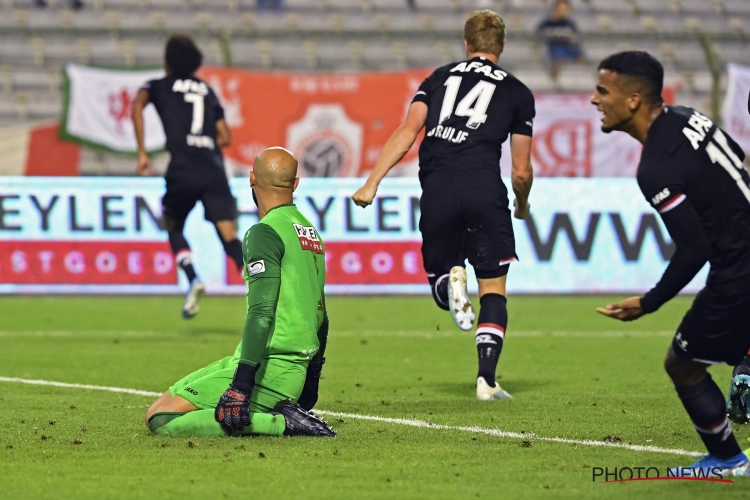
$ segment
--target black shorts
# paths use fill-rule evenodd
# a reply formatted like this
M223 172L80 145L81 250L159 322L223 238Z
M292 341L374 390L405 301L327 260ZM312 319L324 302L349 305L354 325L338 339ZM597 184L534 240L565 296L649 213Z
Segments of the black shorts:
M750 311L750 293L734 294L729 295L718 293L706 287L697 295L691 308L686 314L673 340L673 349L680 357L700 362L738 364L745 356L750 348L750 322L748 318Z
M423 237L422 253L425 269L428 275L440 276L448 273L453 266L464 266L466 258L474 269L477 278L484 279L496 278L507 274L510 262L517 260L507 190L502 181L498 170L496 175L482 171L454 172L432 172L422 182L423 192L420 203L421 213L419 227Z
M237 216L236 202L230 190L227 178L222 174L217 175L195 176L182 175L166 178L166 192L162 200L163 214L182 224L194 207L197 201L201 201L204 207L205 219L213 223L225 220L235 220Z

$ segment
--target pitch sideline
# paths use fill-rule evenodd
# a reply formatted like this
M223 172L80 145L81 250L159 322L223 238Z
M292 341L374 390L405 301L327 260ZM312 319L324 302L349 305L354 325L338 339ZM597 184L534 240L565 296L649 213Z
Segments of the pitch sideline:
M693 457L702 454L680 449L672 449L653 446L648 446L588 440L579 440L564 438L539 436L529 433L519 433L472 426L456 426L437 424L421 420L383 417L321 410L315 410L319 414L334 417L373 421L420 428L426 428L438 430L450 430L482 434L504 438L530 440L597 447L604 447L624 449L641 452L662 453L689 456ZM158 397L162 393L135 389L60 382L0 376L0 382L59 387L64 388L94 390L143 396Z

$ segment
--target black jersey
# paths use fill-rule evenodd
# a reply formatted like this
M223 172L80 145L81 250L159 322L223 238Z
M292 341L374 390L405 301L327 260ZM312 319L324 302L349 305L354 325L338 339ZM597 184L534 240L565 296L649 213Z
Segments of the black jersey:
M677 106L665 108L651 126L642 153L637 176L639 185L645 197L660 214L676 245L676 251L660 282L642 300L643 309L647 312L655 310L681 290L695 275L706 262L711 263L707 286L716 292L727 294L750 292L750 176L743 166L744 154L735 141L702 114L690 108Z
M412 101L427 103L426 133L419 150L420 180L435 170L458 170L482 169L498 173L502 145L511 133L532 136L532 126L535 115L534 97L530 89L512 75L483 57L476 57L466 61L453 63L439 68L424 80Z
M204 82L195 76L179 77L173 75L147 82L143 88L149 92L149 101L153 103L161 119L166 137L166 148L171 155L171 159L167 176L213 173L224 173L224 162L220 149L216 144L216 122L224 117L224 111L214 91Z

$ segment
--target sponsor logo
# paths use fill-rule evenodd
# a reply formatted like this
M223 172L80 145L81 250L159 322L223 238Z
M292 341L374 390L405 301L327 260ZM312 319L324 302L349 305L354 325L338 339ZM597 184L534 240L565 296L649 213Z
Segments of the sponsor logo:
M652 198L652 205L656 206L657 205L666 199L670 196L670 192L668 188L665 188L660 192Z
M297 224L293 224L303 250L309 250L319 254L323 254L323 248L317 233L314 227L307 227Z
M253 276L265 272L265 264L263 259L256 261L247 264L248 276Z
M198 395L199 394L198 391L195 390L189 387L185 387L185 391L190 393L194 395Z
M675 337L675 340L677 344L683 351L687 351L688 343L688 341L683 339L681 333L682 332L678 332Z
M688 121L689 127L683 127L683 133L689 140L694 150L698 150L702 141L706 138L706 135L713 125L713 122L705 116L695 111Z

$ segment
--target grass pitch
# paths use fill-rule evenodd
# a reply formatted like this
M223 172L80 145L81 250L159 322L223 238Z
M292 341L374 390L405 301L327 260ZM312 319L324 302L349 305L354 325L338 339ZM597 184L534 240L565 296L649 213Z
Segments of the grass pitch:
M736 480L735 484L663 481L604 484L592 482L592 467L665 467L691 464L691 457L610 447L493 436L477 432L413 427L375 420L326 417L339 433L337 439L279 438L175 438L151 436L143 422L144 411L154 398L109 392L0 382L0 498L128 498L225 497L286 498L303 495L319 498L636 498L750 498L750 481ZM328 298L331 330L318 409L376 417L416 419L451 426L472 426L540 436L702 451L702 446L661 367L672 334L690 301L684 297L673 301L657 313L627 325L596 315L594 306L607 304L609 297L512 297L509 301L510 322L499 370L501 384L516 398L511 402L478 402L474 400L476 361L473 333L459 332L448 314L436 309L429 297ZM186 374L232 352L239 340L244 319L243 297L206 297L198 317L188 322L180 318L181 297L4 297L0 299L0 376L161 391ZM728 387L729 367L714 367L711 372L722 388ZM743 445L750 427L734 428Z

